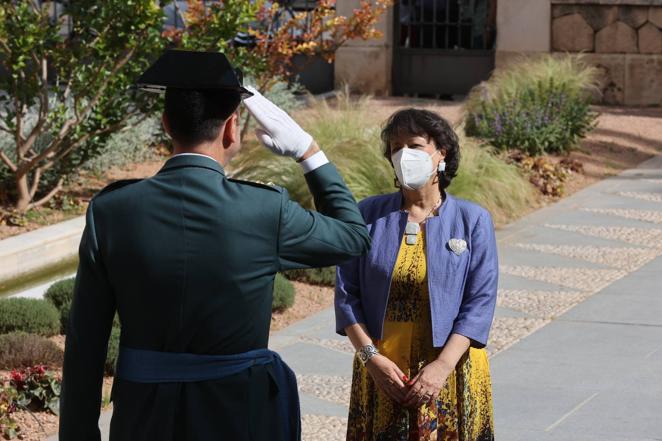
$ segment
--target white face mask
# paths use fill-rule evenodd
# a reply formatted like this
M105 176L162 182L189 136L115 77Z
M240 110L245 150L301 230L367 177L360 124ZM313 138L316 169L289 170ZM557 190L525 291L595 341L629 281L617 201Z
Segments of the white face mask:
M432 157L439 153L438 149L432 156L421 150L404 147L391 156L392 161L398 181L405 189L415 190L423 187L435 172L432 161ZM438 171L443 171L445 168L445 164L442 160L438 167Z

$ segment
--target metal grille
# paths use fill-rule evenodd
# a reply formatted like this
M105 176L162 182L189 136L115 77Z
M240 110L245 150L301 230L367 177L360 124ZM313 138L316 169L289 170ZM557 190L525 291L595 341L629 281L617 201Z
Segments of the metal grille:
M401 0L399 6L399 24L400 48L452 49L491 49L494 38L493 24L489 23L490 9L496 0Z
M488 78L494 67L494 44L495 38L494 21L496 14L496 0L399 0L395 5L393 59L392 74L394 95L407 94L433 96L437 97L445 95L465 94L475 85Z

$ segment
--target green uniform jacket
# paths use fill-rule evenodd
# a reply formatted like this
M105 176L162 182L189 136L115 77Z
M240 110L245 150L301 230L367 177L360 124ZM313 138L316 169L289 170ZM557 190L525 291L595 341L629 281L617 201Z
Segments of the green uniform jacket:
M218 162L202 156L184 155L171 158L156 176L144 180L112 184L90 201L86 224L79 250L80 258L66 342L60 424L60 441L92 441L100 439L98 424L106 346L116 310L120 316L122 345L136 349L203 354L235 354L268 346L274 274L285 269L334 265L366 252L369 247L369 235L354 199L333 164L326 164L305 175L319 212L311 212L290 201L286 189L228 179ZM110 439L114 441L219 440L272 440L272 429L276 423L274 391L265 368L257 367L220 380L178 384L142 384L116 380L112 394L114 409Z

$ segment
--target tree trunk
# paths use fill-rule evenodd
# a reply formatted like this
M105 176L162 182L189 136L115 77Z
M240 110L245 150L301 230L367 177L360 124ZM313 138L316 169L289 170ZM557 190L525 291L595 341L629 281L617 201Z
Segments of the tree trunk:
M17 199L16 202L15 207L17 211L22 212L26 211L31 201L31 199L27 173L21 174L20 175L17 171L16 180Z

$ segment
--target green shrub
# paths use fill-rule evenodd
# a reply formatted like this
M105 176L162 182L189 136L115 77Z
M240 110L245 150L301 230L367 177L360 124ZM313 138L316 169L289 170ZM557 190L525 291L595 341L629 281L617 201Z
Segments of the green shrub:
M335 267L324 267L322 268L297 269L284 272L283 275L290 280L298 281L315 285L329 286L331 287L335 286L335 281L336 271Z
M69 278L56 282L49 287L45 293L44 298L54 305L60 311L65 305L69 306L73 298L75 282L75 278Z
M60 310L60 332L63 336L67 334L67 329L69 318L69 316L71 307L70 303L62 306Z
M60 319L58 311L53 305L45 300L40 299L18 298L4 299L0 301L0 334L4 334L14 332L23 332L37 334L48 337L58 334L60 327Z
M116 167L122 167L128 164L145 161L155 158L155 149L152 148L160 133L161 129L160 120L155 117L150 117L142 121L135 119L124 129L113 134L105 143L96 156L85 162L83 168L96 174L101 175L107 172L109 168Z
M63 351L53 342L39 335L17 332L0 335L0 369L11 370L11 369L29 367L36 365L47 365L51 367L61 367L63 362Z
M105 373L111 376L115 374L116 362L119 353L120 339L120 335L121 331L119 326L114 325L109 338L108 347L105 365Z
M75 278L69 278L55 283L49 287L44 296L46 300L53 304L60 311L60 333L66 336L66 331L71 304L73 297L75 282Z
M584 63L581 57L571 56L546 55L532 60L523 61L496 72L487 83L477 86L472 92L465 106L466 114L466 133L485 140L498 149L522 149L532 156L547 153L565 153L578 144L595 126L597 114L590 109L591 94L596 90L597 69Z
M458 132L461 148L461 161L457 176L453 180L448 190L451 195L478 203L489 211L496 223L506 223L520 216L531 206L535 206L537 199L537 192L526 177L522 173L516 165L507 163L494 154L489 147L480 145L476 139L465 137L461 128Z
M290 307L294 304L295 292L294 287L290 281L280 274L277 274L274 283L272 307L272 311L282 312Z

